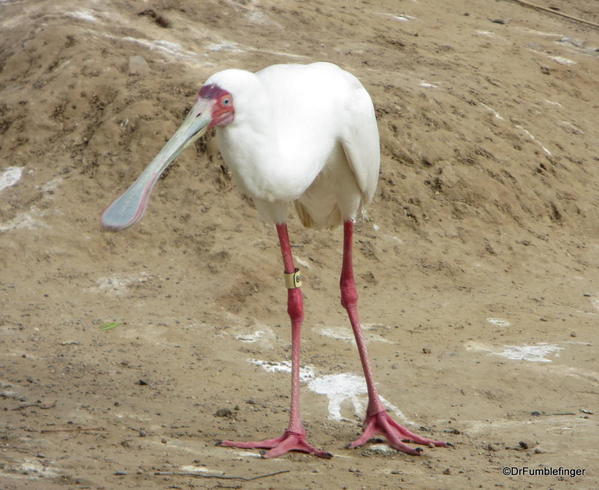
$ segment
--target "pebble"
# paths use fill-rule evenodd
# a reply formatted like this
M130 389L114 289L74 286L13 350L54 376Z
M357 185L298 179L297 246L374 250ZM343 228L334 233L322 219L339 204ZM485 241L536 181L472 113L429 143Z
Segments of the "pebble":
M231 417L233 416L233 412L230 409L226 408L221 408L217 410L214 415L218 417Z

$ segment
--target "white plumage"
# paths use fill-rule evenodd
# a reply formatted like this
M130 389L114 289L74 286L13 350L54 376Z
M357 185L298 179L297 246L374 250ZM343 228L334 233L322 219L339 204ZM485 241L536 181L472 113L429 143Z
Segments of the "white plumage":
M330 63L316 63L307 65L291 64L271 66L255 73L239 70L228 70L217 73L207 80L205 84L215 84L234 95L235 119L231 124L217 128L219 148L239 187L254 200L259 213L264 219L278 223L286 222L288 203L293 202L304 226L329 227L338 225L360 213L364 205L371 201L376 188L380 163L379 138L373 105L370 96L356 77Z

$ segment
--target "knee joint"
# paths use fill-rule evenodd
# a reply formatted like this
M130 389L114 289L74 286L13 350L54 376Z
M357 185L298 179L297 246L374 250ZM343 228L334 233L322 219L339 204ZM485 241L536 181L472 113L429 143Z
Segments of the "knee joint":
M357 291L355 285L352 281L344 281L342 280L340 284L341 296L341 303L343 307L347 308L356 305L358 301L358 296Z

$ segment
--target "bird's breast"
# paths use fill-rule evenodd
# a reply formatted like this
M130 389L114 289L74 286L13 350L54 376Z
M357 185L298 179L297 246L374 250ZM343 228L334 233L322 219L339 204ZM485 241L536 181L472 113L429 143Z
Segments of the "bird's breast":
M230 169L237 185L251 197L269 201L294 201L300 197L323 169L334 147L333 140L329 145L316 148L301 140L267 135L253 129L227 127L218 131L219 145L222 156Z

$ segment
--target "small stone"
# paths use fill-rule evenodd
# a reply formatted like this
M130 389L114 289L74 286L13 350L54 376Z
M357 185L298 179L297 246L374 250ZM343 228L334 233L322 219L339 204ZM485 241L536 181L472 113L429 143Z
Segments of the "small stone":
M534 447L538 445L538 442L532 441L519 441L518 446L519 444L519 449L525 450L534 448Z
M450 475L451 473L451 472L450 468L446 468L443 472L444 475Z
M233 412L230 409L226 408L220 408L215 412L214 416L219 417L225 417L229 418L233 416Z
M570 334L570 337L575 337L577 336L576 332L572 331Z
M144 386L148 385L148 382L142 379L140 379L135 383L142 386Z
M423 347L422 350L423 353L426 354L431 354L432 351L431 348L427 347Z

